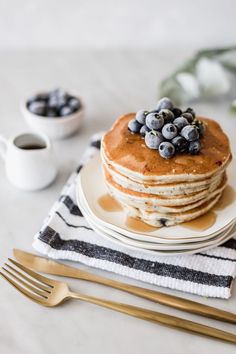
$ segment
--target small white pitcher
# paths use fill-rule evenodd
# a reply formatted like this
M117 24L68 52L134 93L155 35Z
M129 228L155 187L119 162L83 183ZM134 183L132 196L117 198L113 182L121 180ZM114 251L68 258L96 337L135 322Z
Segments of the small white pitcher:
M0 137L0 154L5 161L6 174L9 180L17 187L24 190L32 191L44 188L54 180L57 174L57 169L50 141L47 136L42 134L30 133L26 133L17 135L8 140L1 136Z

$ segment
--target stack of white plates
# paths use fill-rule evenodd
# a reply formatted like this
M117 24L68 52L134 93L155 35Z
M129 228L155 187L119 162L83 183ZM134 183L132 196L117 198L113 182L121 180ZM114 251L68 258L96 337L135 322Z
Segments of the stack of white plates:
M90 160L82 170L78 177L77 188L77 200L79 207L90 225L100 236L108 238L114 242L125 244L127 248L137 249L141 249L146 253L158 255L165 255L188 254L195 253L215 247L225 242L229 239L233 237L236 230L236 198L234 198L234 192L233 188L236 172L236 166L233 162L229 168L228 175L231 196L229 201L222 210L215 210L216 218L215 222L211 226L204 230L193 230L181 224L176 226L153 229L144 232L136 230L134 231L126 225L127 215L125 211L121 209L113 212L104 210L99 203L100 198L108 193L103 176L100 156L97 155Z

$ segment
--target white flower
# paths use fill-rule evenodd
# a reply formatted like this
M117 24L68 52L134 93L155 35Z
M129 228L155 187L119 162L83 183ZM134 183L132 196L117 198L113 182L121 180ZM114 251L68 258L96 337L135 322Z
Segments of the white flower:
M211 96L217 95L224 94L229 91L230 87L230 83L225 71L221 64L215 61L205 58L201 58L198 62L196 66L196 76L200 87L204 95Z
M189 100L195 99L199 97L200 92L199 91L199 86L197 81L195 77L191 74L187 72L181 72L176 75L176 79L181 86L185 93L186 99Z

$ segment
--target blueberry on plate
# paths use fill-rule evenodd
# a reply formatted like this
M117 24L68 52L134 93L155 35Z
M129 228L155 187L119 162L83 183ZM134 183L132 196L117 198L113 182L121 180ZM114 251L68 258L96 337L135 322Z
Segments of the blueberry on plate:
M174 118L175 118L173 112L168 109L162 109L161 111L160 109L159 115L161 115L162 116L164 120L164 124L173 122Z
M28 107L29 111L34 114L44 116L45 114L46 106L45 102L41 101L35 101L31 103L30 103Z
M190 142L189 147L189 153L193 155L195 155L199 153L201 148L201 145L199 140L195 140L195 141Z
M74 112L79 110L81 106L81 104L79 100L80 99L74 98L76 97L73 97L69 98L67 103L71 108Z
M150 132L146 133L145 138L145 144L146 144L148 148L153 149L158 149L159 146L163 140L163 137L161 133L157 131L151 130Z
M187 112L188 113L183 113L182 116L187 119L189 123L192 123L194 119L192 114Z
M175 118L180 117L182 114L182 110L180 108L176 107L175 106L172 110L173 114L174 114Z
M173 105L172 101L167 97L164 97L158 101L156 109L159 111L162 109L167 109L172 110L174 106Z
M170 123L169 123L165 125L164 125L162 129L162 134L165 139L170 140L174 138L176 135L177 137L178 132L177 128L174 124Z
M60 116L67 116L73 113L73 109L72 111L71 107L67 106L63 106L60 110Z
M171 140L171 143L174 145L176 152L183 152L188 151L188 143L185 138L184 138L181 136L177 136Z
M192 141L197 140L199 137L199 135L197 127L193 125L186 125L181 131L181 136L183 136L186 140L191 142Z
M138 122L143 125L144 125L146 121L146 117L148 113L148 111L144 110L140 110L136 113L136 117L135 117Z
M135 120L137 119L133 119L129 121L128 125L128 129L133 133L139 133L142 126L138 121Z
M145 125L143 125L140 130L141 137L142 135L144 137L146 134L147 133L151 130Z
M173 144L169 142L165 142L167 141L163 142L159 145L159 152L161 156L162 157L166 159L168 159L174 156L175 154L175 148Z
M185 126L189 124L188 120L184 117L177 117L173 122L173 123L178 129L179 130L180 130Z
M184 111L187 113L193 114L192 115L194 119L196 116L195 111L190 107L189 107Z
M149 129L157 130L161 129L164 124L164 120L163 116L158 114L159 113L149 113L146 117L146 124Z

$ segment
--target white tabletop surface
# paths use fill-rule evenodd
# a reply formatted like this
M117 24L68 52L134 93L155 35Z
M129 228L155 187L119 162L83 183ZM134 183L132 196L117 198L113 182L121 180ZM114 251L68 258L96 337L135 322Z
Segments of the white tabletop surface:
M85 123L80 133L66 140L54 143L60 170L59 176L53 185L41 192L27 193L16 189L7 181L4 171L4 164L0 161L0 265L12 254L12 248L16 247L33 252L32 240L53 202L57 197L70 172L76 167L86 145L88 137L94 132L108 128L116 117L123 113L154 106L158 95L158 82L190 53L167 52L163 51L158 52L142 51L130 52L124 51L114 52L43 52L25 53L13 52L0 55L0 132L6 136L26 130L27 127L19 111L19 103L21 98L39 89L49 89L58 86L79 90L87 106ZM235 346L206 338L196 336L136 319L82 302L72 301L53 309L43 308L20 295L0 278L0 352L4 354L52 354L56 353L107 354L129 353L133 354L154 353L196 354L203 353L226 354L235 352ZM201 318L187 314L94 284L68 279L71 289L114 300L125 302L176 315L236 333L235 326ZM198 113L213 117L221 123L230 137L234 152L236 148L235 136L236 128L236 119L227 115L227 106L224 101L218 100L209 104L195 104ZM117 279L192 299L216 307L236 312L236 281L233 288L231 300L208 299L150 286L91 268L90 271Z

